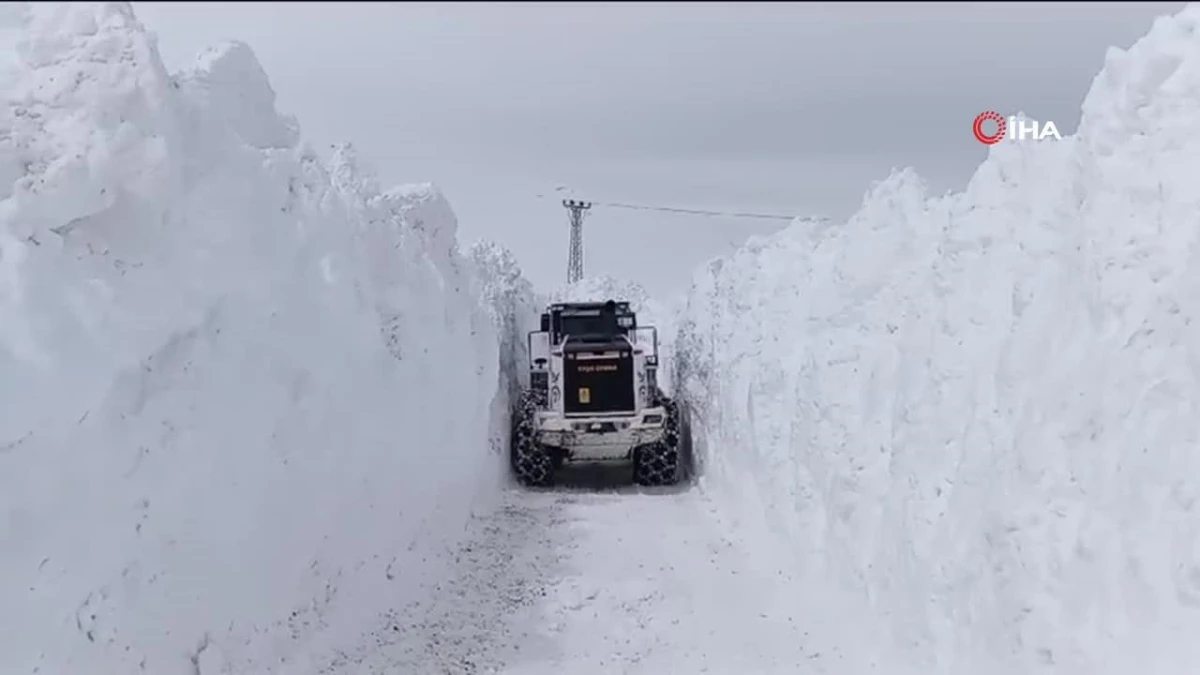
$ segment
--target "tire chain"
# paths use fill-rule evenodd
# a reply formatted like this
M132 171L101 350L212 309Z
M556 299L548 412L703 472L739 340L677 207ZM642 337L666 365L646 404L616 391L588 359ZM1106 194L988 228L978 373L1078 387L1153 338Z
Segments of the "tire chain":
M546 486L551 483L554 471L551 459L536 438L533 422L538 407L535 392L523 392L518 405L512 439L512 464L519 482L527 486ZM641 448L635 455L635 481L642 486L663 486L674 485L679 481L681 452L680 443L680 418L677 403L668 399L662 402L667 409L663 440Z
M676 484L679 480L680 447L679 416L676 404L672 401L664 401L664 405L667 409L663 440L639 449L635 454L635 482L644 486L666 486Z
M545 486L550 483L553 475L553 467L549 455L537 440L533 424L537 408L535 398L527 392L523 392L518 404L511 443L513 469L519 482L527 486Z

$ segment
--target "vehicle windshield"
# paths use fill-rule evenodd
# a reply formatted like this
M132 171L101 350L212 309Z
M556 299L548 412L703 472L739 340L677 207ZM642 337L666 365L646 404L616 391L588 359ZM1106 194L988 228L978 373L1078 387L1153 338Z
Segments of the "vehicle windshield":
M590 335L605 336L620 334L626 334L627 330L617 324L618 315L604 316L600 309L592 310L576 310L569 312L564 311L561 316L560 334L578 337Z
M591 335L610 335L616 326L607 325L600 313L596 312L582 313L570 315L563 315L561 321L561 332L566 335L576 336Z

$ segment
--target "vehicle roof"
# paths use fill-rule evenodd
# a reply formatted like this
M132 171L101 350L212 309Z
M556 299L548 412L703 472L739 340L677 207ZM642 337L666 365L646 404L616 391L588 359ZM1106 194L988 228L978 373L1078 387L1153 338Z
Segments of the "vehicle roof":
M548 305L552 309L599 309L604 307L608 301L587 301L585 302L561 302ZM629 309L629 301L613 301L617 308Z

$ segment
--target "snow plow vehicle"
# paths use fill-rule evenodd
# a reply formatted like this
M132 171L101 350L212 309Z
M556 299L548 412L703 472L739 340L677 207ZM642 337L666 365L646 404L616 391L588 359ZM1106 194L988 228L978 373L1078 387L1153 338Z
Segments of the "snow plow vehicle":
M662 392L657 382L658 342L655 327L640 327L628 302L605 301L550 304L541 316L540 330L528 333L530 366L529 387L523 390L514 410L510 453L516 480L526 486L547 486L553 483L555 472L568 462L630 462L635 483L646 486L675 485L683 477L682 426L679 406Z

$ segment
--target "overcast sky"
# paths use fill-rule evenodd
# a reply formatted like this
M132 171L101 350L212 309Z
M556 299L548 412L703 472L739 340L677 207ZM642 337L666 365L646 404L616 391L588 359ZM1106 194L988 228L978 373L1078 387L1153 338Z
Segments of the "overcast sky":
M1148 30L1155 16L1176 12L1185 3L530 3L134 3L142 20L159 35L161 52L172 70L188 64L199 49L225 39L241 39L255 49L278 94L280 109L298 116L304 133L316 145L352 140L387 182L434 181L444 190L459 216L462 238L491 237L515 250L530 277L541 284L559 284L565 275L567 242L565 212L557 198L538 199L564 183L588 199L694 208L844 216L854 210L868 186L897 166L913 166L939 191L962 188L987 151L969 133L974 116L986 109L1055 121L1064 134L1075 131L1080 103L1110 46L1127 47ZM782 223L652 213L596 207L585 224L586 270L638 279L654 291L682 290L694 266Z

